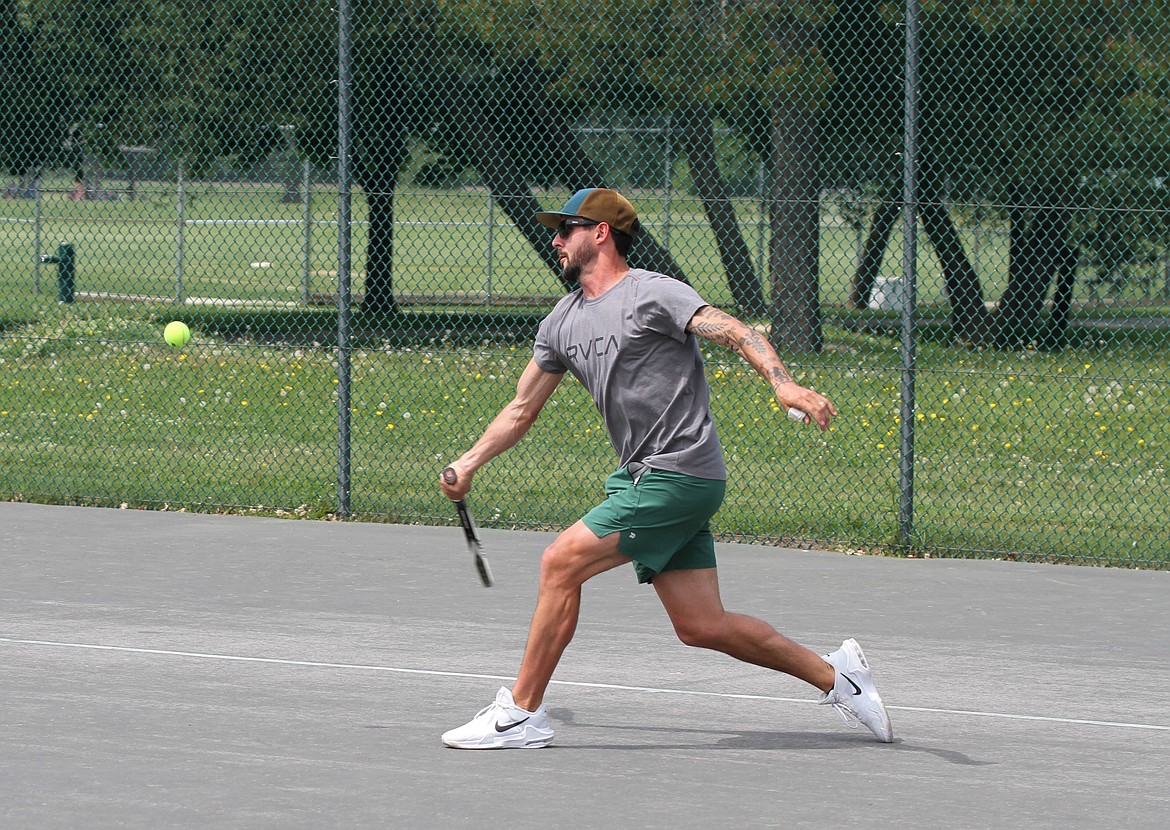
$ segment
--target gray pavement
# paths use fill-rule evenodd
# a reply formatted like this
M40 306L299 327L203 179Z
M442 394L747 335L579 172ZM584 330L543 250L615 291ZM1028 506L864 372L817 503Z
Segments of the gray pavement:
M722 590L727 607L763 617L793 638L824 653L852 635L864 645L898 734L895 745L876 744L866 730L849 730L798 681L678 644L653 593L623 567L586 585L582 622L546 699L557 741L545 751L463 752L442 748L440 733L471 718L515 673L534 599L539 556L550 534L484 531L498 586L481 588L458 529L313 522L2 503L0 524L0 828L91 828L655 828L876 827L919 828L1164 828L1170 808L1170 573L973 561L888 559L730 544L720 546Z

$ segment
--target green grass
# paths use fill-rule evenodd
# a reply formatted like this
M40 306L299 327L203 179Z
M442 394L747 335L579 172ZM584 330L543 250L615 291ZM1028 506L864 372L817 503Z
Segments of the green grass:
M161 322L108 314L109 307L89 305L60 310L55 319L9 331L0 341L0 493L4 498L197 509L280 510L322 515L335 503L336 366L330 349L220 341L199 330L186 350L170 350L161 340ZM916 552L1154 566L1167 565L1164 519L1167 507L1165 353L1139 354L1098 346L1056 354L967 353L927 344L918 381ZM716 529L731 537L885 551L897 550L898 386L895 344L888 339L833 331L834 350L798 361L800 378L836 399L843 413L827 435L793 426L775 408L748 368L718 348L709 353L709 378L733 481ZM449 508L434 486L438 469L477 437L492 414L508 400L529 351L522 345L387 347L368 346L352 356L353 510L361 517L402 522L450 522ZM565 382L526 441L481 473L474 495L485 526L560 528L595 502L613 458L597 413L575 382ZM1115 367L1125 358L1128 380L1118 381Z
M181 204L173 185L140 185L136 201L71 202L64 181L48 180L40 205L30 200L3 200L0 207L0 289L6 297L34 298L38 231L41 254L53 254L59 242L73 243L78 258L77 291L173 299L194 298L300 303L305 295L336 291L336 191L322 186L314 188L309 220L307 257L303 206L279 202L281 187L243 184L187 184ZM402 189L395 200L395 286L403 295L431 295L465 291L507 295L557 295L559 282L483 190L433 191ZM690 280L710 300L726 306L730 299L722 268L713 254L715 241L698 200L673 194L668 207L661 193L632 194L647 227L669 246ZM857 254L858 233L831 211L826 211L820 232L822 303L829 308L843 306ZM1007 235L989 226L962 230L988 299L999 298L1007 278ZM737 204L739 224L758 273L766 251L760 240L765 232L757 202L743 198ZM937 261L925 244L919 254L919 301L927 306L944 302ZM368 229L365 202L359 195L353 206L354 287L361 288ZM895 232L880 274L896 278L901 268L901 236ZM40 291L51 298L56 288L54 267L40 266ZM566 192L539 193L542 204L561 205ZM1128 288L1127 298L1141 300L1136 285Z
M1166 399L1168 339L1162 331L1081 334L1060 353L965 351L926 337L918 350L914 545L898 546L899 360L896 338L830 326L823 355L787 358L802 380L830 395L843 411L829 434L798 428L776 411L760 382L732 354L711 348L708 374L733 481L716 529L725 537L862 550L1166 567L1170 557L1163 527L1170 501L1165 461L1170 420ZM0 499L327 516L336 504L337 375L333 311L301 306L301 226L193 224L184 229L183 294L281 302L288 307L181 306L172 301L57 305L51 268L42 268L42 293L33 292L30 225L7 221L0 228ZM508 397L529 354L527 341L541 310L493 315L480 307L375 320L355 315L352 369L352 507L359 519L449 524L451 509L435 488L438 469L473 441ZM595 502L613 456L592 403L570 379L523 443L482 472L474 490L479 517L488 527L564 527ZM78 289L172 297L175 287L175 204L172 195L156 192L137 202L74 203L54 194L53 220L42 220L42 249L71 240L79 249ZM486 277L486 193L404 193L399 201L395 280L398 291L423 293L484 290ZM556 281L522 239L497 216L493 219L491 289L498 293L556 294ZM676 198L672 204L671 246L700 290L719 303L725 290L697 204ZM277 191L242 187L234 191L189 189L186 216L200 221L264 216L295 221L302 207L278 204ZM823 230L826 311L839 317L852 259L851 231L834 225ZM314 228L311 290L330 291L335 230ZM182 352L164 346L161 326L174 317L191 323L196 338ZM8 199L0 207L8 220L31 220L32 203ZM929 257L924 253L924 304L938 296ZM1110 319L1117 309L1102 305L1077 312L1084 318ZM323 194L314 207L314 221L329 222L332 208ZM741 225L757 250L748 204ZM355 231L355 262L361 262L364 230ZM655 221L649 201L638 204Z

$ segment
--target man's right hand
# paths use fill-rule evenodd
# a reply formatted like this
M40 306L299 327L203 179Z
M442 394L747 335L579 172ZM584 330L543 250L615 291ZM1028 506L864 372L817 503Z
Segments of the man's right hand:
M454 502L463 499L471 489L471 483L474 473L464 469L457 460L444 468L440 475L440 485L445 496Z

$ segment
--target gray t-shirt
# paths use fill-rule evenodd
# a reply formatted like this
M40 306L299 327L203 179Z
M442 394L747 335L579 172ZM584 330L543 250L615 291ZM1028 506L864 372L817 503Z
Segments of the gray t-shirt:
M664 275L633 268L624 278L599 298L586 299L579 288L562 299L542 322L534 343L534 360L542 370L553 373L569 371L585 386L602 416L622 467L637 461L654 468L710 479L726 479L726 469L709 407L710 395L697 338L684 330L695 312L707 304L692 287Z

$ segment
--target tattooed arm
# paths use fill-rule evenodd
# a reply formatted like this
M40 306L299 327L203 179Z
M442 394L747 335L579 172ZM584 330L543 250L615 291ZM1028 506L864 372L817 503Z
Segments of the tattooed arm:
M796 384L785 365L765 337L733 316L707 304L696 311L687 326L688 332L731 349L741 356L770 384L777 399L784 408L795 407L806 413L823 430L827 429L830 419L838 413L833 404L826 398L811 390Z

